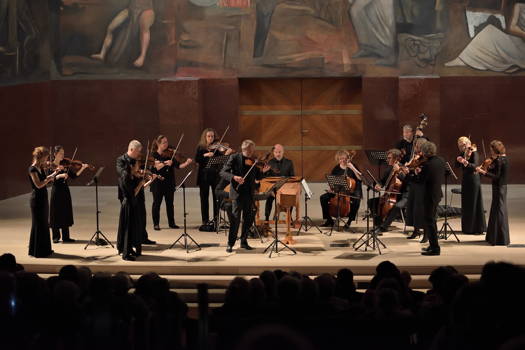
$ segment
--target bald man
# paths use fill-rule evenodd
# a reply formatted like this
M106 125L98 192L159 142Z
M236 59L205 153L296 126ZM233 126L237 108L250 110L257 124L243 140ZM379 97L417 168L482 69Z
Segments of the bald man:
M264 177L268 177L279 176L284 177L295 176L294 167L292 161L284 157L284 147L280 144L275 144L272 148L272 153L273 157L268 163L270 169L263 169ZM267 222L270 216L271 211L273 206L274 197L269 197L266 202L265 209L265 216Z

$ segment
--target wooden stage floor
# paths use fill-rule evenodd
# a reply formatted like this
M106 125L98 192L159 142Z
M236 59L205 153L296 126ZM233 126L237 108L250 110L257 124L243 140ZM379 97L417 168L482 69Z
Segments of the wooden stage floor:
M505 261L525 265L525 185L512 185L509 189L510 232L512 245L508 247L493 247L486 244L483 236L477 236L458 234L460 244L452 236L446 241L441 241L441 256L427 257L419 255L422 245L416 240L407 240L402 232L402 224L396 222L397 230L383 234L381 239L387 247L380 256L376 251L355 251L351 244L360 237L366 225L366 221L361 220L366 204L362 203L359 216L360 220L354 227L355 232L336 232L331 236L320 234L315 228L296 237L297 243L293 247L297 249L297 256L285 251L270 258L262 251L270 242L268 237L264 242L252 238L249 243L257 249L250 251L236 248L230 255L226 251L226 234L198 232L197 228L200 223L200 208L197 188L187 189L188 233L203 246L202 250L188 253L179 247L168 249L183 230L167 229L164 205L161 209L161 231L153 231L150 215L151 195L147 192L148 228L150 238L157 241L157 245L144 247L144 255L135 262L123 261L111 247L85 246L95 229L95 214L94 187L72 187L75 222L70 234L78 241L72 244L53 244L54 253L50 258L37 259L26 255L30 228L29 194L0 201L0 253L10 252L16 255L18 262L24 265L27 270L42 273L56 273L64 264L87 265L94 271L106 271L110 272L125 271L136 274L152 271L165 275L211 276L216 275L254 275L266 269L278 269L293 270L314 275L325 272L334 273L340 268L349 267L358 275L372 275L377 264L384 260L389 260L416 275L426 275L434 268L441 265L454 265L464 273L478 275L483 264L490 260ZM119 204L115 187L100 187L101 229L111 241L115 242L118 219ZM325 184L313 184L314 197L309 203L309 215L319 224L321 213L318 196L324 192ZM182 193L177 193L175 203L175 212L177 224L182 226ZM486 211L490 208L490 187L484 184L483 191ZM455 230L461 229L459 219L449 221ZM452 205L459 206L459 197L455 196ZM281 225L280 230L285 232L285 227Z

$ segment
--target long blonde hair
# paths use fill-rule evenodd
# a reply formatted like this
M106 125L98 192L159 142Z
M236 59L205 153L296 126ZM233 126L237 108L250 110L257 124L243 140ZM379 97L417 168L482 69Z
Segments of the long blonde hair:
M50 154L48 149L47 148L43 146L35 147L32 153L33 162L37 165L42 165L43 161L44 158Z
M212 128L207 128L205 129L204 129L201 135L200 140L198 144L198 147L205 148L209 147L208 146L206 139L206 134L209 132L213 132L214 134L214 141L218 140L218 136L216 131Z

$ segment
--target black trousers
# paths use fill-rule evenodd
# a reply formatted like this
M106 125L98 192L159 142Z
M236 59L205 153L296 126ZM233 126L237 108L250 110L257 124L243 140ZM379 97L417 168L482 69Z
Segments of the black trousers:
M52 228L52 239L55 240L59 240L61 236L60 231L60 229L62 230L62 240L68 240L70 237L69 227L64 227L64 228Z
M232 201L232 212L228 240L228 245L233 246L237 238L237 235L240 224L241 218L242 215L241 243L242 242L247 240L248 233L252 225L255 213L253 205L253 198L248 195L241 194L238 198Z
M435 250L440 250L438 239L437 220L436 218L437 214L437 209L439 202L435 203L425 203L424 213L424 233L426 237L427 237L429 241L430 249Z
M174 214L174 188L156 187L152 192L153 196L152 213L152 218L154 226L159 225L160 221L160 209L162 201L164 198L169 227L175 225Z
M375 225L380 227L384 231L388 230L388 228L396 218L397 218L401 215L401 211L407 206L408 200L408 192L404 192L398 200L394 206L389 212L384 220L382 221L380 216L378 215L379 211L379 202L380 198L374 198L370 199L370 207L374 217Z
M216 185L215 181L211 181L202 181L205 183L199 184L200 196L201 210L201 214L202 224L205 224L209 222L209 194L211 189L213 204L213 216L215 219L218 215L218 205L215 190Z

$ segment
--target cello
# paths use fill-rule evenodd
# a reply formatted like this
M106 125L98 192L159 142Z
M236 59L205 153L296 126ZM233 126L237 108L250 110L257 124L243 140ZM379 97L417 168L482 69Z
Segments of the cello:
M350 214L351 206L351 195L339 192L336 192L334 197L330 199L329 204L329 214L330 216L339 218L348 216ZM351 163L351 161L356 154L356 151L352 150L349 154L344 174L347 184L350 189L350 193L354 192L357 186L356 180L351 177L347 175L349 166Z
M393 168L385 184L385 193L380 197L379 204L379 208L378 212L381 218L384 220L392 208L396 205L398 196L401 192L402 182L398 177L401 167L397 171ZM396 163L400 160L397 158Z

